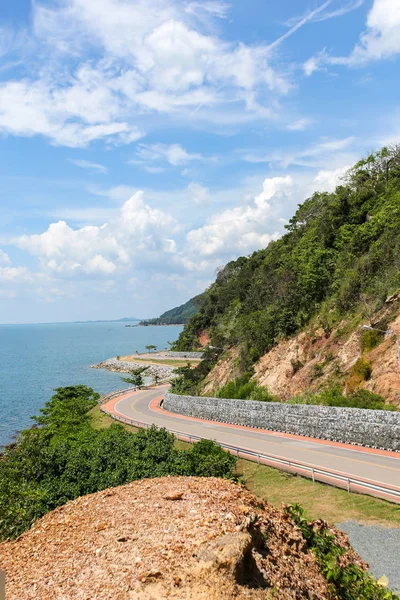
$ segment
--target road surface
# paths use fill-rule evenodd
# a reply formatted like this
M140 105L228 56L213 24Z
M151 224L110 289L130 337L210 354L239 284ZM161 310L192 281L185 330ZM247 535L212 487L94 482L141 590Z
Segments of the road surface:
M348 477L360 479L379 485L388 486L400 491L400 453L381 451L290 435L192 418L168 412L159 407L156 399L163 396L169 386L164 386L125 394L106 403L103 408L110 413L147 424L152 424L189 435L215 440L221 443L250 450L260 454L266 454L310 465L314 467L344 474ZM394 498L384 494L373 494L393 500ZM328 483L335 483L327 478L319 478ZM352 487L356 491L357 486Z

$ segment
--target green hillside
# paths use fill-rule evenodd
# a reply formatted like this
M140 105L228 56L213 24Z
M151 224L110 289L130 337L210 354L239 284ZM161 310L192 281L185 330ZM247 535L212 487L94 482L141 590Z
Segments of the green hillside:
M193 316L198 312L202 294L191 299L187 302L179 306L164 312L160 317L146 320L140 322L140 325L161 325L184 324Z
M357 163L333 193L315 193L301 205L286 227L287 233L277 241L271 242L266 248L228 263L218 274L216 280L202 296L201 308L188 322L175 345L175 350L189 350L198 346L198 335L205 330L210 334L212 345L219 347L234 346L238 348L242 371L248 368L283 337L290 336L303 328L314 318L327 332L348 313L355 310L363 310L366 318L380 307L388 295L400 287L400 147L382 149Z

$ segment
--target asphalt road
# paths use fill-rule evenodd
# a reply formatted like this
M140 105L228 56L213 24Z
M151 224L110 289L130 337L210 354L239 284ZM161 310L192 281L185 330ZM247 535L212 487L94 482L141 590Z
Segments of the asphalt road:
M187 434L209 439L254 451L258 453L273 455L306 463L313 466L343 473L350 477L366 479L375 483L392 486L400 489L400 456L392 456L388 453L376 454L362 448L343 446L287 436L283 434L274 434L243 427L236 427L218 423L212 423L157 411L150 407L151 401L163 394L169 386L161 386L154 389L140 391L122 397L114 406L114 411L122 416Z

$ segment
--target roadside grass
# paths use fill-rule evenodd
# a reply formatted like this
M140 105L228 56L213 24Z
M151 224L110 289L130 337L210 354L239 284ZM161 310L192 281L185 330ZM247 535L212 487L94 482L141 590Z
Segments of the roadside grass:
M90 414L92 418L91 423L92 428L96 430L103 429L111 426L111 424L119 422L108 415L102 412L99 405L97 405L89 411L89 416ZM137 433L140 429L124 423L120 424L127 430L133 433Z
M321 518L331 523L336 524L349 520L354 520L362 523L375 524L391 527L400 527L400 505L398 505L368 496L354 493L349 494L344 490L320 483L312 483L311 480L243 459L239 459L237 463L237 473L241 481L251 493L275 506L280 508L282 504L301 504L311 520ZM89 413L92 417L92 428L97 429L108 427L115 421L111 417L100 411L100 406L95 406ZM186 449L190 446L187 442L176 440L175 446L180 449ZM123 424L124 428L133 433L137 432L138 428Z
M314 483L310 480L263 465L259 466L255 463L247 460L239 459L237 465L237 472L247 489L255 495L278 507L284 504L300 503L310 518L315 519L322 518L329 522L337 524L347 520L353 520L365 523L400 527L400 506L392 503L365 495L353 493L321 483Z
M168 359L160 359L144 358L138 357L134 355L130 355L126 356L122 356L120 360L128 362L142 362L147 364L151 364L165 366L182 367L188 364L195 366L199 364L200 360L192 359L188 360Z

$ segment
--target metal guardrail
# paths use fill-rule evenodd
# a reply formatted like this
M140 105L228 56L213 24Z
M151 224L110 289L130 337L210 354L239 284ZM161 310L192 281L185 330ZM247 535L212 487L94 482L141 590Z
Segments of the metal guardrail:
M387 499L400 504L400 488L393 487L383 484L374 483L364 479L355 477L351 477L346 474L321 468L316 466L298 461L288 459L274 455L258 453L257 452L216 441L218 445L240 458L240 456L256 461L259 464L266 464L284 470L297 473L312 479L313 482L318 481L346 489L348 493L353 492L360 492L361 490L365 493ZM101 411L107 414L116 420L137 427L147 429L151 427L152 425L136 420L111 413L100 406ZM178 439L192 443L205 438L166 428L171 433L175 435ZM120 390L109 395L102 401L104 402L117 396L122 395L130 390Z

